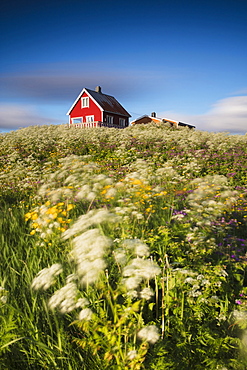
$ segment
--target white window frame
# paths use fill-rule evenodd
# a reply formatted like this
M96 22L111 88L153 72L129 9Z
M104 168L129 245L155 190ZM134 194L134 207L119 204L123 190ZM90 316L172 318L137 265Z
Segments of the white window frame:
M124 127L125 127L126 121L124 118L119 118L119 126Z
M107 124L113 124L114 120L114 117L109 115L106 115L106 120Z
M86 116L86 119L87 127L93 127L94 121L94 115L88 115L90 116Z
M82 97L81 100L81 107L84 108L88 108L89 106L89 97Z
M83 121L82 117L73 117L72 120L72 124L81 124ZM73 121L75 120L78 122ZM81 122L78 121L79 119L80 121Z

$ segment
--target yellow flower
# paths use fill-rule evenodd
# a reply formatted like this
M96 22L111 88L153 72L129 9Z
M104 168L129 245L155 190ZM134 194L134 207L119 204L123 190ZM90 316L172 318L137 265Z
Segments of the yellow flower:
M69 211L75 207L76 206L72 204L68 204L67 209L67 211Z
M38 218L38 214L36 213L32 213L31 218L32 220L36 220Z
M36 230L32 230L30 233L30 235L34 235L36 232Z
M30 213L26 213L25 216L25 221L29 220L31 217L33 215L29 212Z
M132 184L135 185L141 185L144 183L140 180L136 179L130 179L132 180Z
M56 214L57 214L57 208L58 207L54 206L50 208L46 211L46 214L53 214L51 215Z

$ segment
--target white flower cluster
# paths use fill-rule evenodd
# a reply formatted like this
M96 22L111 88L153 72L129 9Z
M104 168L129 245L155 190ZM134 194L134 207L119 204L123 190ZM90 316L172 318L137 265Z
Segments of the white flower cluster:
M75 235L83 232L89 228L90 226L95 225L101 224L103 222L115 222L119 221L119 217L112 213L110 213L107 209L101 208L103 209L96 209L92 210L85 214L80 216L74 224L67 230L63 233L63 237L65 240Z
M135 359L137 356L137 351L135 350L130 350L127 354L128 359L131 360Z
M162 272L156 263L150 259L135 258L131 260L131 261L128 265L124 267L123 271L123 275L124 279L123 281L126 287L129 291L137 289L142 281L148 281L154 278Z
M152 344L156 343L159 339L160 335L159 334L158 328L154 325L150 325L143 328L139 331L137 335L139 339L145 342L148 342Z
M6 293L7 293L5 289L4 288L0 286L0 303L4 303L3 304L7 303L7 297Z
M125 239L122 244L123 248L125 248L128 250L129 250L138 257L148 257L150 253L149 251L149 247L143 242L139 239Z
M81 320L90 321L92 317L93 313L91 309L89 308L84 308L84 309L80 311L79 316L79 320Z
M76 300L77 288L75 283L71 282L69 283L68 283L63 287L55 292L51 298L49 300L48 304L50 309L52 310L57 309L62 313L68 313L72 311L76 308Z
M31 287L35 290L44 289L42 290L47 290L55 281L55 277L60 274L63 270L62 271L62 266L59 264L53 264L51 267L42 269L33 280Z
M193 180L191 184L196 186L195 190L187 197L190 208L190 219L195 222L197 226L210 226L212 221L216 219L219 216L233 204L236 200L237 191L229 190L226 177L219 175L209 175L202 179L197 179Z
M139 239L125 239L122 243L121 249L120 247L113 251L113 252L116 262L122 266L126 265L127 262L129 258L133 256L133 255L137 257L147 257L150 255L149 248L146 244Z
M106 268L106 263L103 258L111 244L111 240L100 233L99 229L91 229L74 238L72 242L74 246L71 253L71 257L74 262L76 266L77 275L79 276L81 284L86 286L95 283L98 279L101 273Z
M47 175L46 183L41 186L38 194L42 197L49 197L49 200L53 203L63 200L70 201L75 200L84 200L90 202L94 200L104 187L112 183L112 178L103 174L98 174L99 166L93 162L89 162L90 158L86 156L79 157L79 156L72 155L60 160L61 166L56 172ZM112 192L111 196L113 196Z

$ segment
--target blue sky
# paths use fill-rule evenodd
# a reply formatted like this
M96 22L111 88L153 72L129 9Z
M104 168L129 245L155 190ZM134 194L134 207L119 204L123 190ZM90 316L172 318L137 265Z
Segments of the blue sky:
M69 0L51 1L9 0L1 3L0 16L0 131L11 130L35 124L68 123L66 113L83 87L94 89L99 84L102 88L102 92L115 96L132 116L131 120L154 111L160 116L193 124L200 130L219 131L228 131L232 133L247 133L247 0L206 0L162 0L123 1L111 0L100 1Z

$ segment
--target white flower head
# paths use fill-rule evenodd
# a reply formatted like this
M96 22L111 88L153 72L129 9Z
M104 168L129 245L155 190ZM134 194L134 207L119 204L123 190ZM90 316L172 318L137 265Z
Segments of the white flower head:
M89 305L89 301L85 298L79 298L76 303L76 308L80 308L78 307L82 308L87 307L85 306Z
M154 294L154 292L151 288L147 287L145 288L140 292L140 296L141 298L146 300L150 300Z
M150 253L149 252L149 247L144 243L140 243L136 245L135 249L135 253L138 257L142 257L146 256L148 257Z
M46 290L55 282L55 276L59 275L63 270L62 271L62 266L59 264L54 264L49 268L45 268L39 272L35 278L34 279L31 286L33 289L37 290L41 289Z
M160 274L161 271L158 265L153 261L149 259L144 260L140 258L136 258L132 260L130 264L125 267L123 271L123 276L137 276L147 280L152 279L156 276Z
M150 325L143 328L139 331L137 335L139 339L140 339L143 341L148 342L152 344L156 343L159 339L160 335L159 334L158 328L154 325Z
M4 295L0 297L0 300L3 304L7 303L7 297L8 296Z
M133 276L128 278L123 280L123 281L125 285L127 290L130 291L134 290L138 287L142 280L142 278L138 276Z
M138 296L138 292L135 290L130 290L126 293L128 294L126 295L132 299L139 297Z
M118 217L114 214L110 213L107 209L98 209L96 210L92 210L85 214L80 216L74 224L67 230L63 233L63 239L67 239L75 235L83 232L87 230L90 226L100 224L103 222L114 222L118 220Z
M76 297L77 291L76 284L72 282L70 282L60 289L56 291L50 299L48 303L50 309L52 310L57 309L62 313L68 313L72 311L76 308Z
M93 312L92 311L90 308L84 308L84 309L80 311L79 316L79 320L81 320L90 321L92 317Z
M137 351L135 350L130 350L127 354L128 359L131 360L135 359L137 355Z
M117 249L117 250L113 252L114 254L114 255L116 262L120 264L121 265L127 264L126 263L127 259L126 254L124 250L120 248Z
M127 249L132 250L134 254L135 254L139 257L149 256L149 247L139 239L126 239L125 241L124 239L123 246Z

